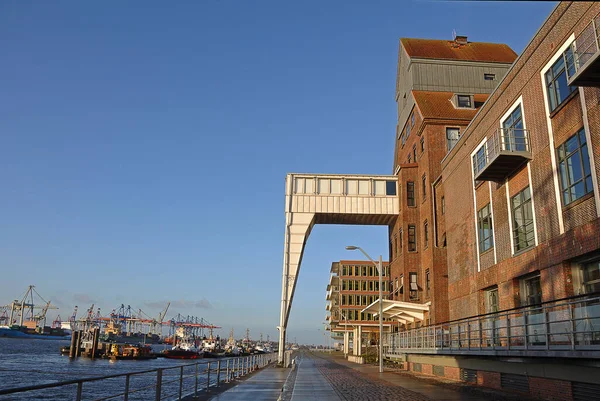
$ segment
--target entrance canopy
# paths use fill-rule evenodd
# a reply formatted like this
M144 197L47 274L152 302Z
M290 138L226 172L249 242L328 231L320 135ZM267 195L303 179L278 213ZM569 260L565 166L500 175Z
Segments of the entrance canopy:
M408 302L389 300L384 299L382 302L382 314L384 318L398 321L404 324L411 323L424 320L424 313L429 311L429 303L425 304L421 304ZM374 316L378 316L379 312L379 304L380 300L377 300L362 310L363 313L372 313Z

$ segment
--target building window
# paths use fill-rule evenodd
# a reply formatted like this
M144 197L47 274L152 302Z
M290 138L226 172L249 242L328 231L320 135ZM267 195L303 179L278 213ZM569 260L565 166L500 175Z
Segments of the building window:
M557 149L563 202L564 206L576 200L593 191L589 156L584 129L582 128L579 132L571 137Z
M426 296L429 297L430 293L430 271L428 268L425 273L425 282Z
M399 294L403 294L403 283L404 285L403 279L403 275L401 275L400 278L400 284L399 291L398 289Z
M577 87L567 85L567 68L570 76L574 76L575 72L572 49L570 46L557 61L552 66L545 74L550 111L554 111L569 95L577 89Z
M422 136L420 140L421 153L424 153L425 146L424 141L424 136Z
M395 258L398 254L398 240L397 235L394 235L394 237L392 243L393 254Z
M486 313L493 313L498 312L499 308L498 297L498 289L499 288L495 287L490 289L485 290L484 294L485 298L484 300L485 310Z
M457 95L457 103L458 107L465 108L472 108L472 104L471 97L470 95Z
M504 149L516 151L527 151L527 141L523 124L522 112L521 105L518 105L513 112L502 123L503 130L502 135L503 135Z
M512 198L511 202L513 218L513 241L515 253L534 246L534 234L533 213L531 203L531 199L530 188L528 187Z
M491 208L490 204L488 204L478 211L478 230L479 248L479 252L484 252L493 247L493 228L492 223Z
M414 186L414 182L410 181L408 181L407 184L407 202L408 206L415 206L415 199Z
M417 160L417 148L416 144L414 145L413 146L413 158L416 163Z
M417 250L416 245L417 247L416 240L416 229L415 225L409 225L408 228L408 250L409 252L413 252Z
M412 272L410 273L409 274L409 299L414 300L418 299L418 290L417 277L417 273Z
M399 234L399 252L402 253L403 247L403 229L400 229Z
M428 246L428 222L429 221L425 220L424 225L424 248L427 248Z
M581 288L583 292L587 294L591 293L600 292L600 261L595 261L593 262L584 264L581 269L582 277L582 283Z
M415 115L414 113L415 112L411 113L411 127L414 127L415 123Z
M476 151L476 152L473 156L473 164L475 175L476 175L481 171L482 171L485 166L487 162L487 158L486 151L487 147L485 143Z
M401 140L402 148L405 144L406 140L406 138L404 134L404 130L402 130L399 135L399 136ZM399 129L399 126L398 127Z
M445 213L445 198L443 195L441 198L441 214L444 215Z
M496 76L495 74L491 73L484 73L484 80L495 80Z
M537 274L521 279L520 282L522 297L522 302L524 306L527 306L539 304L542 302L542 291L541 284L540 275L538 272Z
M446 130L447 148L448 152L452 150L455 145L456 145L460 138L460 129L458 128L446 128Z
M426 175L425 173L422 177L422 194L423 202L426 198L426 190L427 186L426 181Z
M410 153L408 156L408 164L410 164L412 160L412 156Z

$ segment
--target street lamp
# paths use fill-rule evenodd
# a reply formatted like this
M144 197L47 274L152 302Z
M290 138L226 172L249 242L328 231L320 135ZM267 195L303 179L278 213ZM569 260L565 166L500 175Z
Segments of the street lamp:
M383 295L382 284L383 280L382 271L382 257L380 254L378 263L373 260L361 247L355 246L346 246L346 250L358 250L364 254L378 269L379 275L379 373L383 373L383 340L382 342L383 334L383 324L382 307Z

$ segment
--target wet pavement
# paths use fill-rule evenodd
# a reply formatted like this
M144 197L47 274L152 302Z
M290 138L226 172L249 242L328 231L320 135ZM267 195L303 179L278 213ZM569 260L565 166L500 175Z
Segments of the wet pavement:
M273 401L277 400L288 401L316 400L320 401L359 400L380 400L425 401L429 400L444 401L455 401L504 400L501 394L491 394L460 391L428 380L422 380L389 370L379 374L377 366L353 364L340 357L317 353L301 353L296 359L296 370L283 369L272 366L259 371L230 389L210 399L217 401Z

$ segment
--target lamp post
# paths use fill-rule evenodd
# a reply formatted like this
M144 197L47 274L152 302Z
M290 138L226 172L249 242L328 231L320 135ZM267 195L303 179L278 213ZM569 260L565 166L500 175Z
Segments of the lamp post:
M382 284L383 280L382 261L382 257L380 254L378 263L373 260L361 247L355 246L346 246L346 250L358 250L364 254L378 269L379 277L379 373L383 373L383 340L383 324L382 307L383 295Z

